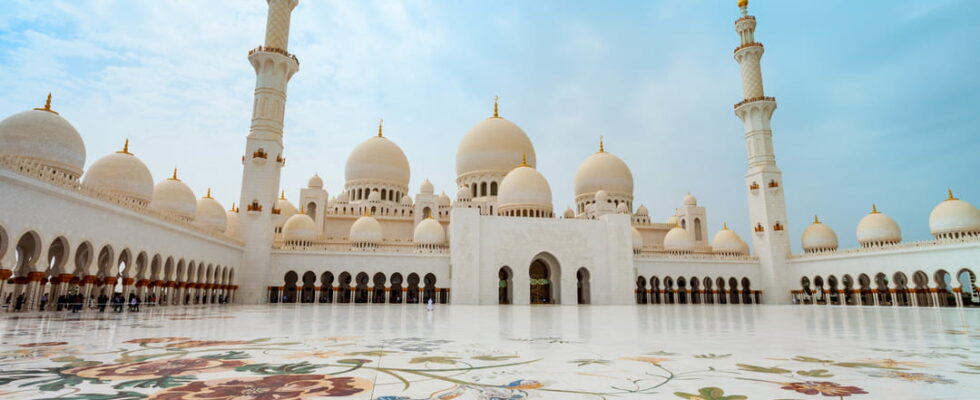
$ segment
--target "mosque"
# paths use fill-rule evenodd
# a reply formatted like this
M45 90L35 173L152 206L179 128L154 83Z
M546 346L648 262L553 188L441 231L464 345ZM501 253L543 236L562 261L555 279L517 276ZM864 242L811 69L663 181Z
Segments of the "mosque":
M413 192L409 159L381 127L351 151L346 163L344 190L331 195L315 174L291 201L278 186L285 162L284 123L287 83L299 69L299 59L288 51L290 17L299 0L269 0L265 42L247 54L257 76L251 124L241 158L243 169L240 197L227 208L207 193L199 197L182 181L177 170L157 181L129 144L84 168L87 154L82 136L53 106L50 94L45 105L0 120L0 299L24 297L30 308L44 295L81 294L87 298L114 291L156 301L163 306L212 303L221 298L236 303L396 303L511 304L787 304L948 307L980 306L974 271L980 268L980 210L949 192L918 223L928 223L935 239L903 243L899 223L875 207L855 225L860 248L839 250L835 230L814 218L800 238L790 238L783 191L790 187L777 168L770 121L778 102L765 94L760 63L765 47L755 39L756 18L747 13L748 0L739 0L741 15L733 24L739 40L733 56L740 67L743 92L733 111L743 123L748 158L744 185L753 233L745 239L726 227L712 235L707 229L708 211L689 193L666 221L652 221L649 210L634 198L634 176L627 163L598 144L597 152L582 161L574 177L574 207L556 211L549 181L536 168L537 158L531 136L501 114L496 101L491 114L462 135L456 153L457 187L440 192L427 180ZM790 240L802 240L803 254L792 254Z

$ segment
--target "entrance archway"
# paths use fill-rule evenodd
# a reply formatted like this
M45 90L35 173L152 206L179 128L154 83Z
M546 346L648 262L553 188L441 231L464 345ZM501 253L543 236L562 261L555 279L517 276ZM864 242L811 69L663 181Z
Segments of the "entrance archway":
M584 267L582 267L576 272L577 284L577 304L590 304L591 301L590 296L590 275L588 270Z
M289 271L284 277L285 286L284 287L283 299L283 303L296 303L296 298L297 286L296 284L299 279L298 274L293 271Z
M303 283L301 299L301 303L315 303L315 287L316 275L311 271L307 271L302 278Z
M402 286L403 278L401 274L396 272L392 275L390 280L391 284L389 295L389 303L397 304L402 303Z
M385 303L385 288L386 278L383 273L378 272L374 275L373 280L373 286L372 303L378 303L382 304Z
M417 273L411 273L407 279L407 288L406 303L416 304L419 303L419 287L420 279Z
M560 268L556 259L549 254L544 253L534 258L528 269L530 280L529 284L530 300L531 304L560 304Z
M351 287L352 279L350 273L345 271L340 274L338 280L339 284L338 293L338 303L351 303L352 299L352 291Z
M512 304L512 286L513 274L508 266L503 266L498 271L498 304Z
M429 273L424 276L423 281L424 285L423 292L423 303L427 303L430 299L434 302L437 302L436 295L436 279L435 275Z
M333 300L333 287L334 277L332 273L328 271L321 274L320 283L321 287L319 303L331 303Z
M354 303L368 303L368 285L369 279L367 274L361 271L356 277L355 281L356 285L355 298Z

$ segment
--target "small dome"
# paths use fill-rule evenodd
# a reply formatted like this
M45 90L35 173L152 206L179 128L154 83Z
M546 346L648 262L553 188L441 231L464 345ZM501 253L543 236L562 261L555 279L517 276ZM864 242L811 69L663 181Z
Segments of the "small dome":
M649 216L649 213L648 208L641 204L637 209L636 214L638 216Z
M670 229L664 238L664 250L671 252L690 252L694 250L695 246L695 237L683 228L676 226L674 228Z
M446 192L442 192L439 197L439 205L442 206L451 206L451 200L449 196L444 193Z
M642 235L638 229L632 226L631 230L631 234L632 246L633 250L638 250L642 249L643 245L643 239Z
M123 150L102 157L89 167L84 176L83 183L88 186L111 192L143 202L148 203L152 200L154 188L152 175L146 165L138 158L128 151L128 139Z
M838 249L838 239L836 234L833 229L819 221L815 216L813 223L806 228L803 233L801 242L804 252L832 251Z
M748 246L738 235L738 234L724 225L722 230L718 231L711 242L711 246L714 253L719 254L729 254L746 255L748 252Z
M427 179L420 186L420 193L427 194L434 194L434 187L432 183Z
M237 211L228 210L226 213L226 224L225 235L236 239L240 239L240 233L239 214Z
M535 169L527 165L522 165L510 171L501 182L498 193L498 207L503 208L543 207L549 210L552 208L552 195L549 184L542 174Z
M368 215L364 215L357 219L350 228L350 241L354 243L375 244L379 244L383 242L383 233L381 224L373 217Z
M536 165L534 148L529 138L524 131L515 124L503 118L491 117L478 123L463 137L457 150L456 161L457 177L477 173L493 173L506 174L521 159L522 153L526 155L528 165L532 167Z
M670 217L664 222L668 225L673 226L679 225L679 218L675 215Z
M457 194L457 201L470 201L472 198L472 193L470 189L465 184L459 187Z
M0 154L15 156L57 169L77 178L82 175L86 156L85 146L83 140L75 128L65 119L50 109L50 94L45 107L18 113L8 117L0 122Z
M407 188L409 183L410 173L409 162L400 147L386 137L381 136L379 131L379 136L374 136L361 143L353 150L348 158L345 171L345 176L348 187L353 183L366 181L372 183L383 182Z
M323 187L323 182L322 178L318 176L318 174L313 175L308 181L308 188L313 189L322 189Z
M424 218L416 227L414 233L414 241L416 244L429 245L444 245L446 242L446 234L441 224L437 221L431 218Z
M299 213L291 216L284 225L282 230L284 239L288 242L309 242L315 240L317 236L317 227L315 221L308 215Z
M274 207L280 211L279 217L280 221L288 219L297 213L297 209L289 200L285 198L284 191L283 191L279 199L278 198Z
M683 202L684 206L695 206L697 205L697 201L696 197L689 193L684 197Z
M930 214L929 219L929 225L931 233L937 238L950 237L957 237L960 235L975 235L980 234L980 210L968 202L955 198L950 190L947 199L937 205Z
M194 223L199 226L219 232L224 232L227 227L227 217L226 212L221 204L210 195L210 188L207 195L197 200L197 209Z
M348 191L347 190L343 190L336 198L336 203L339 204L348 204L350 199L350 195Z
M194 219L196 214L197 204L195 196L192 190L183 182L177 178L177 170L175 169L173 175L169 178L157 183L154 187L153 195L149 208L174 214L187 219Z
M575 214L571 207L567 207L563 214L563 217L567 219L570 219L575 217Z
M609 197L607 192L603 190L600 190L595 193L594 199L596 204L604 203L608 202Z
M621 202L617 205L616 210L616 212L622 214L627 214L629 213L629 209L625 202Z
M372 190L369 195L367 200L370 202L381 202L381 196L379 191L377 190Z
M901 242L901 232L897 223L888 215L878 212L875 206L872 207L872 212L862 218L857 227L857 238L859 243L865 247L896 243Z
M574 178L575 196L587 195L602 190L618 195L633 196L633 177L629 168L621 159L614 155L604 151L600 146L600 151L588 157L579 167Z
M408 195L403 195L400 201L400 204L404 206L412 206L413 202L412 198Z

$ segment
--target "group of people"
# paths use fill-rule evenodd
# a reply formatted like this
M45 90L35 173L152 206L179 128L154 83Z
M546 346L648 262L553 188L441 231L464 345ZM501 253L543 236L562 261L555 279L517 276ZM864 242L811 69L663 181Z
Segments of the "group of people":
M97 296L93 294L88 298L88 308L96 309L100 312L105 312L106 308L111 307L113 312L121 313L127 305L130 312L140 312L140 305L144 302L136 294L130 293L128 299L124 297L122 293L116 292L110 296L104 293ZM56 311L70 311L74 313L81 311L86 304L85 296L80 293L58 295L56 306ZM26 296L22 293L12 300L13 293L8 293L4 303L16 312L25 311ZM49 302L49 294L43 293L38 301L38 311L45 311ZM146 294L146 303L152 306L158 304L158 297L154 294ZM215 301L220 304L228 303L228 296L218 295ZM193 299L188 295L185 301L189 302Z

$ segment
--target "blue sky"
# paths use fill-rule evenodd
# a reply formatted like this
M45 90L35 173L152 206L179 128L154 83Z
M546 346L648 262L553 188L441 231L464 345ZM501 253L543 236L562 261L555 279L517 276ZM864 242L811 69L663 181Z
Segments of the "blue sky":
M530 135L538 154L538 167L551 182L556 212L573 203L573 176L580 162L596 150L598 135L606 136L606 149L624 159L634 172L636 204L647 204L654 219L664 221L691 191L707 209L712 233L725 222L747 239L750 231L744 186L745 152L741 125L731 106L742 98L737 64L733 61L735 1L306 1L294 11L290 49L301 60L301 68L290 84L285 137L287 163L281 183L293 199L311 174L319 172L332 196L342 190L344 162L350 150L375 132L378 118L384 117L386 135L401 146L412 164L412 192L428 177L439 191L455 194L455 149L466 130L490 114L493 95L501 96L501 115L519 124ZM749 11L758 17L757 39L766 45L763 67L767 94L779 99L773 123L777 161L783 172L794 248L799 249L799 235L815 214L838 231L843 247L855 246L854 228L873 203L900 223L906 240L928 240L927 214L950 187L964 200L980 204L980 112L980 23L980 1L798 1L752 0ZM199 196L210 186L226 206L237 199L241 178L240 160L249 123L254 74L244 56L264 39L265 1L14 1L0 9L0 117L42 105L46 92L54 92L54 108L73 123L86 141L88 165L131 138L131 150L147 163L157 181L175 166Z

